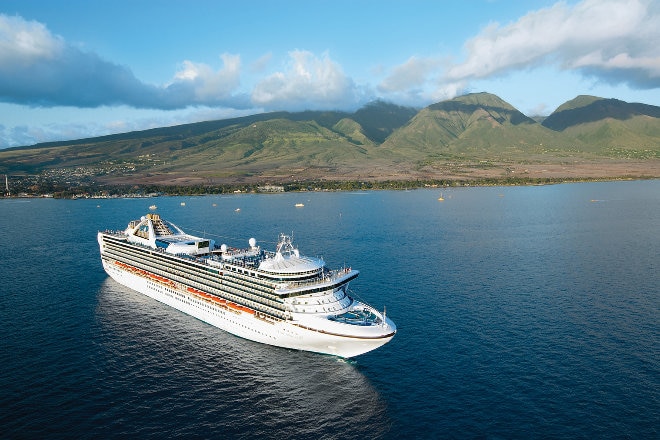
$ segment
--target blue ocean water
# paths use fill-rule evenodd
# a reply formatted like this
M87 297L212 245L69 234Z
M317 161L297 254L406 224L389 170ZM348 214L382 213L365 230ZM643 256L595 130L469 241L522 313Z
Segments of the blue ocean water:
M654 438L660 437L660 180L521 187L453 188L441 190L305 193L97 200L0 199L0 354L0 438L312 438L316 439L477 438ZM254 236L262 247L272 248L279 232L292 233L303 254L323 257L331 268L349 264L362 273L351 285L354 294L386 312L398 325L398 334L388 345L350 361L267 346L240 339L118 285L102 272L96 239L97 230L124 228L127 222L148 212L150 204L158 204L158 213L188 231L213 236L218 242L243 246Z

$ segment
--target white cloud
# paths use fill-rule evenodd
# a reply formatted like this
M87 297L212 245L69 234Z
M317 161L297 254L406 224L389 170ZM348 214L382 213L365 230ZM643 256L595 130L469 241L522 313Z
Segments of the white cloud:
M560 2L551 7L531 12L512 23L505 25L494 23L488 26L478 35L466 42L465 47L468 56L465 61L455 65L446 71L445 80L450 82L491 77L520 69L535 67L541 65L554 64L564 69L576 69L606 81L628 83L631 87L651 88L660 86L660 48L657 43L660 39L660 17L658 5L650 1L640 0L586 0L572 6Z
M456 81L454 82L443 82L442 85L436 88L432 91L427 94L427 96L431 102L437 102L453 98L466 92L468 85L468 81Z
M436 59L430 58L422 58L413 56L402 64L393 68L392 73L379 84L378 89L385 93L400 92L408 89L412 87L419 87L426 83L430 74L434 72L438 67L439 63Z
M52 35L44 25L36 22L29 22L20 17L9 17L0 14L0 66L0 101L36 107L67 106L85 108L126 105L135 108L168 110L185 108L191 106L205 106L244 109L262 106L269 109L282 110L350 108L360 103L359 91L351 79L344 74L340 66L325 53L320 58L309 52L300 50L290 51L286 70L275 73L259 81L250 94L241 90L241 56L233 54L221 54L222 66L218 69L207 64L184 60L168 84L158 85L147 84L136 78L129 68L105 60L95 53L84 52L66 42L60 37ZM272 55L268 53L254 62L253 69L264 69L271 60Z
M235 93L240 83L240 57L236 55L222 54L223 67L218 70L204 64L185 61L170 84L156 86L145 83L136 78L129 68L105 60L96 54L82 51L66 42L60 37L51 34L43 24L0 14L0 101L37 107L67 106L88 108L92 107L126 105L136 108L168 109L179 109L196 105L209 105L245 108L250 106L245 94Z
M124 121L72 125L42 124L40 129L23 125L23 120L11 123L7 117L0 129L0 147L59 139L90 136L248 113L269 110L341 109L351 110L377 97L405 105L418 106L452 98L479 84L511 78L522 72L529 80L528 89L562 82L555 77L537 78L537 72L551 70L556 77L569 73L574 78L586 79L592 84L627 87L646 93L660 86L660 2L656 0L584 0L574 4L562 2L529 13L509 23L491 23L464 44L465 58L451 64L444 53L433 56L411 56L398 66L374 66L369 79L383 78L377 86L356 83L327 52L320 55L303 50L289 51L284 67L272 71L277 60L269 51L243 68L241 55L227 53L220 55L219 66L187 60L181 62L168 84L148 84L135 77L130 68L104 59L96 53L83 51L50 32L44 24L17 16L0 15L0 103L28 106L32 109L117 109L153 112L154 118L128 118Z
M223 67L215 72L212 67L202 63L196 63L187 60L182 63L182 69L175 74L173 83L189 83L192 89L195 101L203 103L219 99L226 99L240 86L241 60L239 55L223 54L221 58L223 62Z
M58 36L52 35L43 24L33 21L27 21L18 16L14 16L0 15L0 65L10 66L13 65L29 65L40 59L51 59L57 56L62 52L64 45L63 39Z
M277 72L262 80L254 87L251 98L253 103L268 109L284 109L291 110L344 108L353 106L359 101L359 93L352 80L344 74L340 66L330 58L326 52L320 59L310 52L301 50L289 51L289 62L284 71Z

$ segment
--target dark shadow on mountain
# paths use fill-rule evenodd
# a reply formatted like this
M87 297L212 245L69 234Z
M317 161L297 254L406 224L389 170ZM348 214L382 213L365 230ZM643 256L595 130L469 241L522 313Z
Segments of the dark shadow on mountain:
M158 142L178 141L235 126L244 127L254 123L277 119L284 119L298 122L305 121L314 121L321 126L331 130L341 120L345 118L351 118L361 125L364 133L368 138L377 143L381 143L394 131L408 122L418 112L416 108L399 106L381 101L376 101L365 106L354 113L338 111L314 111L288 112L284 111L264 113L241 117L219 120L199 122L109 135L85 139L49 142L28 146L14 147L6 150L12 150L81 145L92 143L127 141L145 138L158 138Z
M597 121L609 118L620 120L626 120L639 115L644 115L656 118L660 118L660 107L638 103L629 103L615 99L601 99L582 107L569 109L553 113L544 120L542 125L550 129L557 131L561 131L573 126Z
M362 128L365 135L371 140L379 144L383 142L392 132L408 123L418 112L416 108L400 106L382 101L374 101L361 108L353 114L352 119L358 123Z
M484 110L499 123L502 124L508 120L512 125L527 124L536 124L536 121L528 117L519 111L514 109L509 109L502 107L478 104L469 104L457 101L446 101L434 104L428 107L430 110L452 112L457 112L471 114L479 110Z

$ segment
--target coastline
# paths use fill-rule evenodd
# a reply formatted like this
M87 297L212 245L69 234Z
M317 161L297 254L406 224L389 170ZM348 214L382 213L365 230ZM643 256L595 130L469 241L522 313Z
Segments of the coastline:
M375 182L357 181L330 181L300 182L282 186L282 191L262 191L259 186L244 185L228 185L201 187L177 186L168 185L157 187L150 186L150 190L158 189L156 192L145 193L139 186L131 185L132 192L122 192L120 187L116 192L95 188L73 189L56 193L19 193L8 196L0 194L0 200L38 198L73 199L144 198L179 196L200 196L218 194L261 194L295 192L337 192L360 191L409 190L429 188L517 186L540 186L572 183L659 180L656 176L620 176L612 177L541 178L524 177L494 178L486 178L466 180L434 180L380 181Z
M243 175L217 177L206 172L179 171L164 173L152 173L97 177L68 175L63 179L47 178L42 175L10 175L11 197L48 197L73 199L82 198L140 197L188 195L324 191L391 190L405 190L424 188L472 186L524 186L584 182L635 180L652 180L660 178L660 160L653 159L641 161L603 160L586 161L567 157L565 162L541 162L537 163L507 162L496 163L487 161L454 163L422 167L412 170L403 166L399 169L373 167L369 170L344 168L331 170L318 168L273 171ZM1 193L0 198L7 198L6 193Z

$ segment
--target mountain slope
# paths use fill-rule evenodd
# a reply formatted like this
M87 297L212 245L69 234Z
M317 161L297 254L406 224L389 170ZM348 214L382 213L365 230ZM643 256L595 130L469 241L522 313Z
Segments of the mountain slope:
M432 105L422 110L404 127L398 130L382 144L380 152L405 158L414 158L421 161L431 158L445 158L460 155L474 157L500 157L505 154L538 152L549 146L563 148L569 146L562 136L553 133L496 96L488 93L475 93Z
M135 180L148 176L194 176L198 181L206 179L238 178L293 180L311 178L333 179L390 176L434 175L438 170L461 164L471 169L492 164L533 163L564 164L587 160L634 159L660 159L660 108L589 96L579 96L561 106L541 124L523 114L497 96L486 93L475 93L431 105L419 111L382 102L374 102L353 113L331 111L279 112L147 130L95 138L0 150L0 173L35 174L48 170L52 176L66 169L70 175L113 176L118 183L125 175Z
M605 99L592 96L581 95L561 106L543 121L543 125L551 129L562 133L585 146L586 151L602 154L647 157L658 156L658 147L660 143L660 107L637 103L629 103L614 99Z
M399 106L381 101L377 101L367 105L356 111L352 118L357 123L361 126L364 133L371 141L379 144L383 142L397 129L403 126L407 123L417 114L418 110L410 107Z
M622 121L628 120L637 116L647 116L653 118L660 118L660 107L645 104L635 103L629 103L614 99L607 99L584 95L580 95L574 99L562 105L543 121L542 125L556 131L561 131L574 126L599 121L606 119L614 119Z
M245 173L262 172L269 169L273 170L283 167L301 168L310 167L333 168L361 160L367 152L363 147L354 143L347 137L320 125L314 121L294 121L286 119L274 119L255 123L246 127L241 127L229 135L215 139L209 135L204 139L191 139L196 145L185 153L181 151L176 152L172 162L155 169L161 171L175 171L181 168L212 172L231 169L233 173Z
M181 169L186 170L239 168L232 171L243 172L248 168L264 169L281 166L287 161L296 166L315 166L335 168L341 164L351 165L363 159L365 148L381 143L388 135L405 123L416 113L415 109L376 101L353 113L332 111L274 112L217 121L211 121L118 134L89 139L45 143L32 146L0 150L0 172L35 172L52 167L99 166L107 167L111 164L133 163L140 170L150 169L156 171Z

